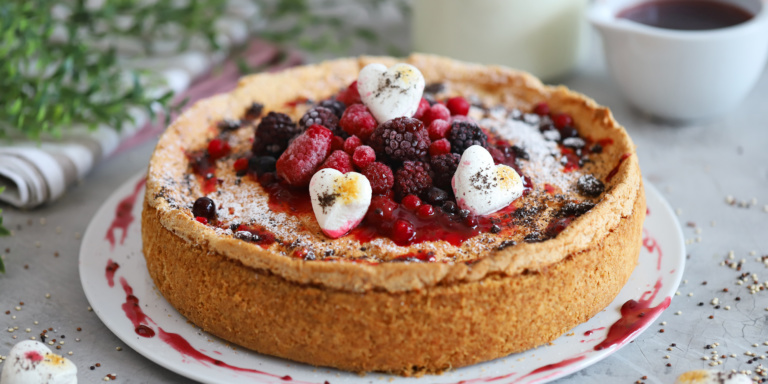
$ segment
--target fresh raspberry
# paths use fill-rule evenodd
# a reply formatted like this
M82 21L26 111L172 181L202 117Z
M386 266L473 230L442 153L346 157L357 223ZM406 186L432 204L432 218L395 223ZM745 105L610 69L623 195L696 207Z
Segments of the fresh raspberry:
M451 144L451 151L455 153L461 154L468 148L473 145L479 145L485 147L487 143L487 135L475 124L468 122L456 121L452 123L451 129L447 137Z
M367 140L375 130L378 124L366 106L359 104L355 104L348 107L345 111L339 123L339 124L344 131L349 134L358 136L363 141Z
M428 164L418 161L405 161L402 166L395 174L395 182L393 187L396 197L401 199L405 196L410 194L419 195L432 187L432 179L429 174L429 168Z
M432 157L445 154L450 153L451 147L450 142L446 139L441 139L432 142L429 148L429 152Z
M318 106L322 107L327 108L333 111L337 118L341 118L345 109L347 108L346 104L338 100L334 99L329 99L319 102Z
M319 125L313 125L303 133L294 139L277 161L276 168L278 176L285 180L289 185L296 186L307 186L312 176L329 154L330 152L333 135L331 131L324 127Z
M374 150L370 147L365 145L361 145L354 150L352 158L353 163L357 169L362 169L376 160L376 155Z
M451 127L450 123L447 120L438 119L431 122L428 127L428 131L430 139L434 141L437 140L442 139L446 137Z
M452 115L462 115L466 116L470 109L470 104L467 100L460 96L456 96L458 97L449 98L446 103L446 107L447 107Z
M291 119L289 116L282 113L273 112L269 112L260 122L257 127L253 147L253 152L260 155L265 154L271 155L277 157L286 149L290 140L302 132Z
M356 148L362 145L362 141L356 136L355 137L354 135L349 137L345 140L343 148L345 152L346 152L350 155L353 155Z
M397 208L398 204L392 201L390 197L380 195L376 195L372 197L370 206L366 214L366 221L374 225L379 226L386 224L392 220L394 211Z
M236 172L239 172L244 171L248 169L248 159L246 158L239 158L234 162L233 167Z
M303 130L312 125L316 124L321 125L329 129L334 133L337 129L339 120L331 109L318 106L315 106L306 112L299 121L299 127Z
M418 196L414 195L406 195L402 200L401 204L406 208L410 210L416 210L422 203L421 199Z
M335 169L344 174L353 171L353 167L352 158L345 152L341 150L333 151L318 169L318 171L322 169L329 168Z
M429 101L424 98L421 98L421 99L418 106L416 111L412 117L416 119L422 119L423 115L425 114L427 110L429 110L431 106L430 107Z
M394 182L394 176L392 170L386 165L380 162L373 162L361 170L361 172L369 181L372 189L372 193L377 195L381 194L385 194L392 189Z
M544 116L549 115L550 111L548 104L544 102L540 102L539 104L538 102L534 108L533 112L541 116Z
M559 113L559 114L554 115L552 119L555 126L560 129L571 126L573 125L573 121L571 116L567 114L563 113Z
M428 204L423 204L418 208L417 212L417 216L421 218L427 218L432 217L435 213L434 208L432 205Z
M227 155L231 150L231 148L227 141L223 140L217 138L212 140L208 144L208 153L211 160L215 160L222 157Z
M425 112L421 120L423 121L426 126L430 125L432 121L439 119L448 121L451 115L449 110L444 104L436 103L430 107L430 109Z
M398 117L379 125L370 137L370 144L380 158L397 162L409 160L421 160L426 159L430 142L427 131L421 121L412 118L404 117Z
M392 239L396 244L401 245L407 245L415 236L416 231L414 225L410 222L403 219L399 219L395 221L392 231Z
M451 183L452 178L455 173L459 163L461 156L455 153L450 153L431 157L430 163L431 168L435 176L433 181L435 186L442 189L449 190L452 188Z
M344 144L344 140L342 137L334 135L334 136L331 143L331 152L338 150L343 150Z
M354 104L360 104L361 100L359 92L357 85L357 81L353 81L348 87L347 89L341 91L337 96L337 100L342 102L348 107Z

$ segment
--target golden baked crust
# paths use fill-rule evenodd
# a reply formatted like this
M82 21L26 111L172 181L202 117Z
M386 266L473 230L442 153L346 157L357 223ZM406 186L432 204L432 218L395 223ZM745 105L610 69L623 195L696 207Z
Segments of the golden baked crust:
M189 191L183 193L180 185L187 175L189 163L184 150L200 148L215 134L210 125L224 118L238 118L249 104L255 100L263 103L266 110L283 110L286 104L300 98L319 100L328 97L355 79L360 68L371 62L394 64L396 59L383 57L337 60L271 74L261 74L245 77L233 92L201 101L180 116L161 137L149 166L146 198L150 206L156 209L162 226L193 244L205 245L209 250L223 254L251 268L265 270L294 282L360 292L381 289L391 292L401 292L457 282L478 281L492 274L516 275L524 271L537 271L585 249L592 242L603 238L625 217L632 213L633 203L640 192L640 173L633 144L622 127L615 122L608 109L598 106L590 99L561 87L547 87L528 74L501 67L473 65L428 55L414 55L405 60L421 69L428 83L438 81L448 85L449 94L473 95L487 105L500 105L530 110L536 102L546 100L553 110L570 113L582 135L612 141L598 160L585 167L602 180L625 154L630 155L618 167L599 202L591 211L575 220L557 237L538 243L525 243L499 250L480 235L458 247L443 242L398 248L386 240L368 246L362 252L358 242L348 237L332 240L323 237L313 220L280 222L278 226L291 225L285 236L302 236L331 247L352 258L364 253L377 253L390 259L425 247L442 257L452 255L471 255L435 263L389 263L311 262L291 257L279 243L267 249L219 233L195 221L188 210L178 208L195 200ZM245 192L244 199L259 194ZM245 129L240 135L249 135Z
M186 317L210 333L259 352L313 364L357 371L384 371L407 375L435 372L500 357L549 342L606 307L623 287L636 265L645 213L645 200L634 145L606 108L562 87L547 87L528 74L501 67L473 65L427 55L414 55L405 60L422 70L428 84L439 81L447 86L443 96L468 95L485 105L531 110L536 102L546 101L554 111L571 114L581 136L612 143L581 170L606 181L606 188L590 211L573 220L560 234L541 242L525 242L499 249L499 242L525 232L494 237L482 233L458 247L443 241L399 247L387 239L361 244L351 236L330 240L322 235L312 217L294 217L269 211L267 224L278 223L270 230L279 231L285 240L265 247L234 238L231 233L196 222L187 207L202 193L197 180L189 177L190 162L186 153L202 148L217 134L215 123L225 118L238 118L253 100L263 103L265 109L298 114L301 110L286 110L286 104L299 99L324 100L355 79L360 68L372 62L394 64L396 59L383 57L338 60L274 73L244 77L235 91L203 100L181 115L160 138L149 167L142 223L143 249L150 275L165 298ZM252 180L235 183L230 160L224 160L218 197L250 202L252 211L268 210L264 189ZM337 251L336 261L313 261L292 257L287 243L299 241ZM438 262L394 263L396 256L426 248L437 255ZM234 132L237 153L246 151L252 127ZM355 263L368 254L379 262ZM525 196L516 203L527 205L536 196ZM242 207L226 199L236 216ZM564 186L559 192L575 195Z

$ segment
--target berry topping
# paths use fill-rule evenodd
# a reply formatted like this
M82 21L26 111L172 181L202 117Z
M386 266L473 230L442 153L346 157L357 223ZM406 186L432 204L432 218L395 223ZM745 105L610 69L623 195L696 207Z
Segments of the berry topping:
M303 133L294 139L277 161L276 168L278 176L285 180L289 185L296 186L304 186L308 184L312 176L325 159L330 153L333 134L329 129L319 125L313 125Z
M439 206L443 204L446 201L450 199L450 195L444 190L439 188L433 187L428 191L426 195L426 200L430 203Z
M591 175L584 175L579 178L577 182L577 187L580 193L585 196L592 197L597 197L604 191L605 187L602 181Z
M210 141L208 145L208 153L212 161L222 157L228 155L231 149L228 142L217 138Z
M449 141L446 139L441 139L432 142L429 148L429 152L432 157L436 156L450 153L451 146Z
M253 102L247 109L246 107L245 115L245 119L248 120L254 120L262 116L263 108L264 108L263 104L257 102Z
M395 174L395 180L393 188L397 198L401 198L410 194L419 195L428 190L432 185L432 179L429 174L429 168L427 164L419 161L405 161L402 166Z
M236 130L241 127L242 123L241 121L242 120L225 118L217 123L217 127L223 131L231 131Z
M236 172L239 172L247 170L249 165L249 160L246 158L239 158L234 162L233 167Z
M421 121L412 118L404 117L400 117L388 121L378 126L371 136L370 141L371 146L379 156L386 160L397 162L409 160L422 160L426 158L430 142L427 131Z
M549 115L550 111L548 104L544 102L541 102L535 105L533 112L541 116Z
M357 81L354 81L349 85L347 89L341 91L337 96L337 100L343 103L348 107L354 104L359 104L362 102L360 96L357 85Z
M570 126L572 126L573 122L573 121L570 115L563 113L553 115L552 120L554 124L557 128L564 128Z
M376 160L376 155L373 149L369 146L361 145L354 150L352 158L353 163L357 169L362 169Z
M345 152L341 150L333 151L318 169L318 170L327 168L331 168L337 170L343 174L353 171L352 158Z
M421 120L428 126L431 122L435 120L440 119L448 121L451 116L450 112L446 106L442 104L436 103L430 107L430 109L425 112Z
M253 152L257 154L267 154L277 156L281 154L287 147L290 140L302 132L291 119L289 116L282 113L273 112L269 112L260 122L257 127L253 147Z
M417 216L424 219L434 216L435 212L433 206L429 204L422 204L417 210Z
M342 137L334 135L334 136L331 143L331 152L338 150L342 150L343 152L344 140Z
M412 117L416 119L422 119L427 110L429 110L431 106L429 102L424 98L422 98L419 103L418 107L416 111Z
M480 127L473 123L464 121L456 121L452 123L451 129L447 137L451 144L451 150L453 153L462 154L468 148L473 145L478 145L482 147L485 147L487 143L487 135L482 131Z
M392 220L394 210L397 208L398 204L391 200L388 196L376 195L372 197L370 206L366 215L366 220L372 224L379 226L383 225Z
M342 149L350 155L353 155L356 148L362 145L362 141L356 136L352 136L348 137L345 141Z
M395 221L392 232L392 240L396 243L400 245L407 244L415 235L416 231L414 225L410 222L403 219L399 219Z
M209 222L207 218L198 216L194 218L196 219L195 220L205 225L207 225Z
M402 200L401 204L406 208L410 210L414 210L421 206L422 202L420 198L418 196L414 195L406 195Z
M248 168L259 175L266 173L273 172L276 170L276 159L271 156L254 156L249 159L248 164Z
M318 106L315 106L306 112L299 121L299 128L303 130L312 125L318 124L336 132L339 119L331 109Z
M458 166L461 156L455 153L433 156L430 161L431 168L434 173L435 177L433 181L435 186L448 190L451 189L451 180Z
M367 140L376 129L377 123L375 119L366 106L359 104L348 106L339 122L339 124L346 133L350 135L356 135L362 140Z
M384 194L392 189L394 182L394 176L392 170L385 164L378 162L373 162L361 170L361 172L370 182L373 194Z
M333 111L337 118L341 118L347 106L342 102L338 100L332 99L328 99L320 102L318 106L322 107L327 108Z
M438 119L431 122L428 127L428 131L430 139L434 141L437 140L442 139L446 137L452 125L447 121L442 119Z
M451 115L462 115L466 116L470 109L470 105L468 101L462 97L458 96L459 97L454 97L447 100L446 106L449 110Z
M201 217L211 221L216 218L216 206L213 200L207 197L199 197L194 203L192 208L192 212L193 216L197 217Z

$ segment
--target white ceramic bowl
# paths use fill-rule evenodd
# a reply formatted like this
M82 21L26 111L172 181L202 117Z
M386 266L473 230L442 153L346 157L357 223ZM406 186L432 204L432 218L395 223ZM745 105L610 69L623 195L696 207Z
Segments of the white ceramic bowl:
M649 0L605 0L595 2L588 12L589 21L601 32L608 66L620 89L630 102L642 110L662 118L676 120L694 120L710 118L727 112L741 102L754 85L764 69L768 47L768 10L763 0L716 0L740 6L755 15L751 20L731 27L708 30L692 31L665 29L645 25L617 17L618 12Z

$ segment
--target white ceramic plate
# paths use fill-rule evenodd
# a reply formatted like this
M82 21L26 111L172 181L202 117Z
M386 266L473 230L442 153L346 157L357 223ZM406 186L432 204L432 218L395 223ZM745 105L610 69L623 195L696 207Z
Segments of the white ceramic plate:
M362 378L356 374L325 368L318 368L227 346L225 342L191 325L159 294L147 272L141 249L140 220L143 192L143 173L130 179L113 194L98 211L86 231L80 252L79 267L82 285L92 308L109 329L133 349L158 364L186 377L203 382L260 383L358 383ZM454 370L438 376L427 375L421 378L405 378L380 374L368 374L364 380L373 382L382 379L394 383L542 383L562 377L595 363L613 353L644 331L668 305L680 282L684 266L685 253L682 234L675 215L656 189L646 182L648 213L644 231L644 243L637 268L616 299L605 309L587 322L576 327L550 345L488 362ZM643 324L638 324L617 337L609 336L609 328L621 318L620 307L631 299L637 301L641 307L646 307ZM138 323L145 324L157 334L153 337L140 337L135 330ZM110 259L120 265L114 274L114 286L109 286L107 266ZM129 303L126 289L129 285L140 304L136 307ZM141 318L136 308L140 308L147 318ZM638 319L637 313L632 313L629 318ZM602 342L604 349L594 350ZM126 313L132 313L133 322Z

